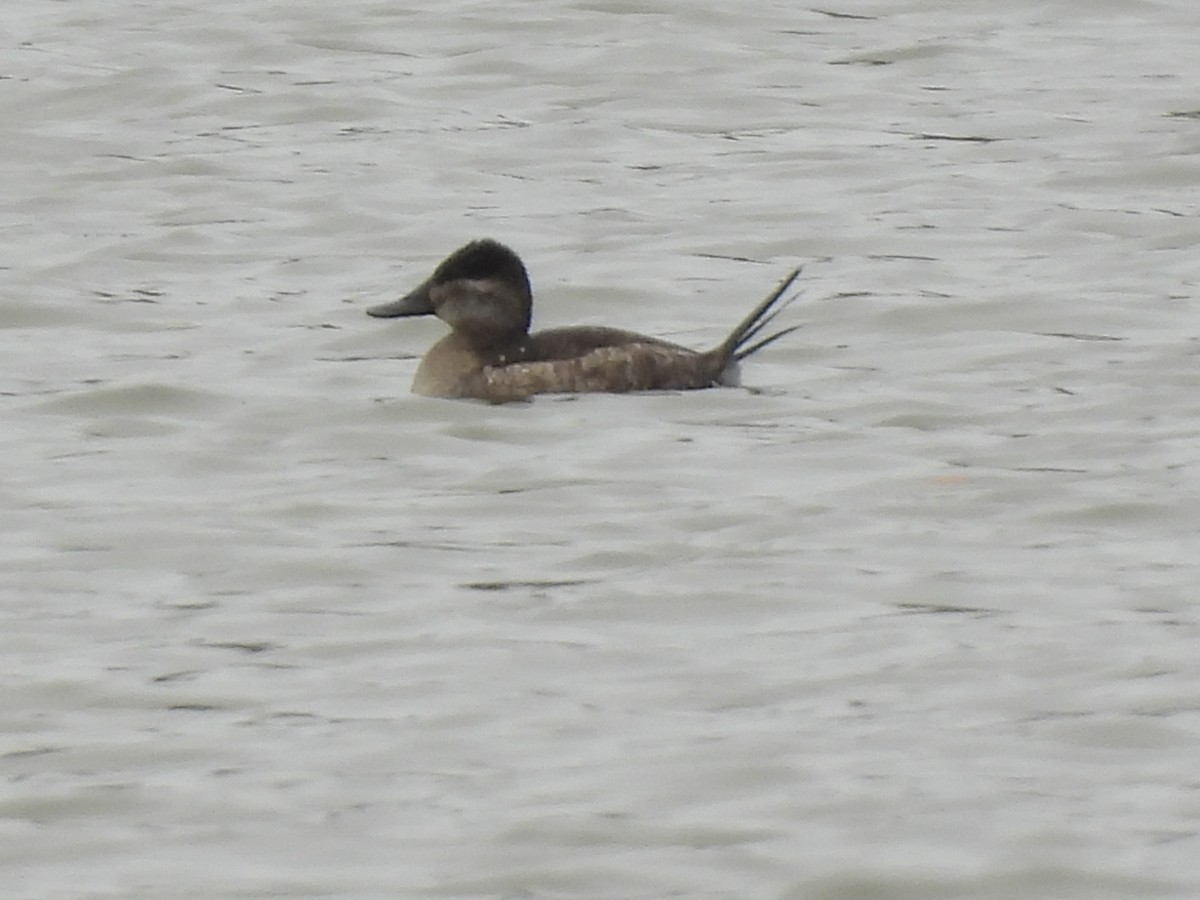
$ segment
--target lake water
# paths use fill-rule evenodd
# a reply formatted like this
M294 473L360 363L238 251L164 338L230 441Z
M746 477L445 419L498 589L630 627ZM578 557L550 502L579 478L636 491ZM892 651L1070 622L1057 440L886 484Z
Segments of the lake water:
M1200 897L1200 71L1193 0L757 3L548 0L538 3L99 2L14 5L0 54L2 275L0 646L0 881L19 900L277 898L739 898L887 900ZM459 243L484 235L520 250L536 283L538 325L610 324L710 346L793 265L804 264L805 295L785 315L803 329L745 364L742 390L548 398L499 408L411 396L415 360L444 330L436 320L371 321L363 310L407 290Z

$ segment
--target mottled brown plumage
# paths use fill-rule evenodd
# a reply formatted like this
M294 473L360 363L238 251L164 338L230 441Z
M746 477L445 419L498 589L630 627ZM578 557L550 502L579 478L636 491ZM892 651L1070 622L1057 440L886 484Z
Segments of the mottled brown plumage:
M425 354L414 377L413 392L426 396L481 399L500 404L542 393L613 392L696 389L716 386L725 372L739 361L798 327L786 328L750 344L789 301L779 302L800 271L794 271L716 347L707 351L695 351L670 342L624 330L600 327L557 328L529 334L533 299L525 267L513 251L492 239L470 242L446 258L423 284L397 301L366 310L372 316L387 317L435 314L454 329Z

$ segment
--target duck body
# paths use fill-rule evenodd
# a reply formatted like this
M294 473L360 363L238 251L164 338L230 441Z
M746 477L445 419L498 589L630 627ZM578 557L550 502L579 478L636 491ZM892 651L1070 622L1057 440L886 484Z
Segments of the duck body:
M799 273L797 269L716 348L700 352L664 340L616 328L584 326L551 329L530 333L532 294L525 266L512 250L493 240L478 240L465 245L446 258L426 281L401 299L366 310L370 315L384 318L434 314L453 329L429 349L418 366L412 388L414 393L435 397L480 399L495 403L526 399L536 394L698 389L715 386L738 361L794 329L788 328L745 347L781 309L780 298Z

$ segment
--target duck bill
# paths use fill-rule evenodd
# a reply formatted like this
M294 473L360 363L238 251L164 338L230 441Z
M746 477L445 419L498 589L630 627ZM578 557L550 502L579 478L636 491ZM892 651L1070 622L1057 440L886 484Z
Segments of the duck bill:
M433 305L429 295L429 284L422 284L421 286L397 300L371 307L366 310L367 314L374 317L387 318L425 315L434 313Z

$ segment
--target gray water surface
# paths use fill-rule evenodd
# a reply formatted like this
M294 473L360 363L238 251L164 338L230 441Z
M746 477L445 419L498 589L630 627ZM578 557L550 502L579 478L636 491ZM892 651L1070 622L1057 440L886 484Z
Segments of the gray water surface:
M0 320L5 350L0 376L0 881L21 900L264 898L1108 898L1200 896L1200 538L1200 308L1200 8L1188 0L987 3L916 0L824 4L548 0L532 3L76 2L14 5L0 56ZM742 390L564 398L494 408L409 395L416 359L443 330L437 321L370 321L362 311L409 288L458 243L483 235L513 244L534 276L538 325L610 324L710 346L793 265L804 264L805 294L786 315L804 328L745 364Z

